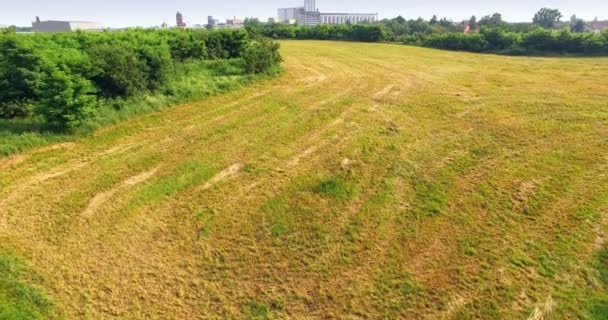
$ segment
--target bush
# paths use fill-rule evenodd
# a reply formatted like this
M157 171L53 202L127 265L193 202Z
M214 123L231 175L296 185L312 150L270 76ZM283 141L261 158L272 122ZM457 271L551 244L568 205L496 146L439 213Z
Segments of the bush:
M247 72L253 74L262 73L278 65L282 60L279 51L279 44L267 38L260 38L253 41L248 44L243 51L242 57L245 62Z
M119 43L111 44L100 43L93 46L89 51L92 60L94 65L94 74L92 79L102 95L106 97L119 97L130 96L147 88L146 80L147 76L146 72L147 67L145 63L141 61L135 51L124 44Z
M480 33L484 38L487 44L486 50L497 51L502 51L510 48L518 42L518 38L517 34L513 33L508 33L498 28L493 28L481 27Z
M462 33L453 33L409 36L401 40L405 43L450 50L456 50L476 52L493 52L517 55L542 54L546 53L563 54L608 54L608 38L607 34L579 33L573 33L567 30L557 31L542 29L535 29L527 33L508 32L501 28L491 28L482 27L479 33L466 34Z
M7 119L17 118L22 117L20 118L31 116L33 108L30 102L24 101L26 102L12 102L0 103L0 118Z
M164 44L155 46L147 45L141 46L137 51L138 57L145 67L144 71L146 87L151 91L157 90L164 87L170 77L173 70L173 62L170 55L168 46Z
M191 32L189 29L182 32L173 32L168 40L168 45L170 49L172 59L179 61L184 61L188 59L206 59L208 56L208 52L206 43L207 39L207 34L205 33Z
M56 69L49 72L45 77L45 81L47 84L41 94L42 98L36 109L37 113L43 116L51 124L63 130L73 129L79 126L95 114L96 108L96 99L94 95L95 91L91 82L78 75L71 74L63 70Z
M427 37L422 40L422 45L441 49L465 51L480 52L485 50L487 43L483 35L474 33L475 34L453 33L448 33L444 34L434 34Z

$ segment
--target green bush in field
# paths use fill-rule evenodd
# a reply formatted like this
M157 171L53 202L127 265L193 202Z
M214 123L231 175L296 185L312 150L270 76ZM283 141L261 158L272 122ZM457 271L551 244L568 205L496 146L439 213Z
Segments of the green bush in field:
M279 51L279 44L267 38L260 38L249 43L243 51L242 57L245 61L247 73L255 74L264 72L279 64L282 60Z
M45 75L45 80L47 84L41 94L41 100L36 110L38 114L42 115L49 123L61 129L73 129L79 126L95 114L96 108L96 100L94 87L90 81L79 75L71 74L63 70L56 69Z
M100 43L92 47L89 51L94 67L94 74L92 79L103 96L110 97L121 97L128 96L143 90L147 87L146 82L146 72L145 63L139 59L135 51L123 44L110 44Z

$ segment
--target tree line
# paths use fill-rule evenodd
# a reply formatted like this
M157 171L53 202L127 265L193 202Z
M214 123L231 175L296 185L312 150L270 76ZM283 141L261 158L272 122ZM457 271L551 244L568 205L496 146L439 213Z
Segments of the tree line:
M357 24L331 25L325 24L313 26L304 26L281 24L277 23L271 24L255 23L257 24L246 24L246 28L250 35L261 36L277 39L324 40L343 40L367 42L378 42L386 40L386 30L381 25L373 24Z
M67 130L76 128L95 115L101 101L105 99L125 98L146 92L153 92L165 89L178 64L191 60L241 59L248 73L263 73L278 65L281 61L278 44L268 39L250 37L246 30L164 30L137 29L124 31L91 33L82 32L47 34L17 34L9 30L0 33L0 118L39 116L58 129Z
M563 15L556 9L543 8L536 13L532 22L526 23L511 23L504 21L500 12L480 18L474 16L461 23L454 23L446 18L440 19L434 15L429 21L421 18L407 20L400 16L393 19L387 19L374 23L359 24L303 26L279 24L266 24L258 22L246 24L249 34L257 34L276 39L308 39L377 42L386 41L444 49L477 52L486 52L519 55L556 54L584 54L603 55L608 54L608 30L602 33L585 32L587 27L584 21L573 16L569 23L562 22Z

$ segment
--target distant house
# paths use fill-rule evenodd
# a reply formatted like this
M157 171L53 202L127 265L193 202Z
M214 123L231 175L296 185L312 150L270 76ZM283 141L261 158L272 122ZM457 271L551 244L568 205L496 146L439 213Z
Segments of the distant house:
M606 21L598 21L597 19L593 21L587 23L588 29L589 31L598 33L608 30L608 20Z
M53 21L55 20L42 21L36 16L36 21L31 24L35 32L68 32L80 30L85 31L98 31L103 30L103 27L99 24L95 22L79 21Z

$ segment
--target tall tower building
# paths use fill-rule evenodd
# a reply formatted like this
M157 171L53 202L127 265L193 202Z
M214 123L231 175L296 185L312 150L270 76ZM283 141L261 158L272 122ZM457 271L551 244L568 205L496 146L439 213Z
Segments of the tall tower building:
M315 5L315 0L305 0L304 3L304 8L306 12L312 12L317 11L316 4Z
M186 25L183 20L183 15L179 12L177 12L176 17L177 26L178 28L182 28L186 27Z

